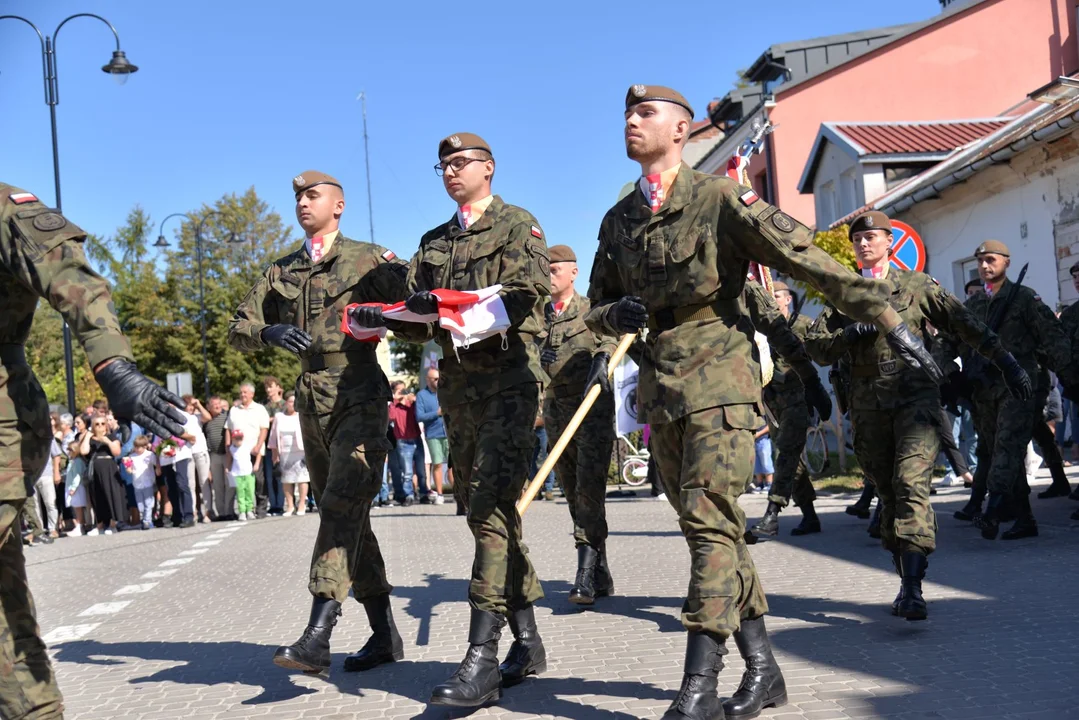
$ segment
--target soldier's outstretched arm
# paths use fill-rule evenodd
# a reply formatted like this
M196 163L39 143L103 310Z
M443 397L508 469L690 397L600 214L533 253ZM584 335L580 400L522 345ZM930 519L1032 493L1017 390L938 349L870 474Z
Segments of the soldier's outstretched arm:
M821 312L807 331L804 344L809 355L816 362L822 365L834 365L850 351L851 341L844 329L851 324L850 320L836 311L834 307L828 305Z
M272 324L276 323L276 313L273 302L270 275L274 268L270 265L240 303L229 323L228 341L231 346L240 351L251 352L267 346L261 336L262 331Z
M773 298L760 284L753 280L747 280L743 293L751 320L756 330L767 337L770 346L774 348L779 355L790 364L800 378L816 375L816 371L803 343L793 331Z

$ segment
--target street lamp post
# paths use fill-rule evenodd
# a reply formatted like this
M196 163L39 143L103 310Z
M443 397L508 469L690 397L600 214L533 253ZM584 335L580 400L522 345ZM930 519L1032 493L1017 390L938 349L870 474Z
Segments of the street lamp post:
M102 67L103 71L116 77L122 82L126 81L127 76L137 71L138 67L130 63L121 49L118 33L108 21L97 15L89 13L80 13L68 17L61 22L51 36L46 36L29 20L20 16L10 15L0 16L0 20L7 19L18 20L30 26L37 34L41 43L45 92L45 101L50 111L56 210L62 214L61 190L56 112L56 107L59 102L58 77L55 49L59 31L70 20L81 17L88 17L96 19L106 24L112 32L116 41L116 48L109 63ZM65 363L68 411L75 413L75 392L71 332L66 320L63 324L64 355Z
M213 210L202 217L196 227L196 251L199 287L201 345L203 361L204 398L208 398L210 394L210 384L208 372L208 359L206 333L206 310L204 298L204 285L202 255L202 230L207 219L214 215L224 215L223 211ZM171 217L182 216L186 217L185 213L173 213L163 219L159 232L159 236L154 246L158 248L165 248L169 244L163 234L163 226ZM228 243L233 244L243 241L235 232L230 230Z

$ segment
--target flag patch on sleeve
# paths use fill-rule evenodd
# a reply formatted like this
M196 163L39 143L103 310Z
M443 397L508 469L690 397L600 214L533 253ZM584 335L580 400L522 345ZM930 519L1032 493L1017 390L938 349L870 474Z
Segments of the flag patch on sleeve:
M390 250L385 251L387 252L382 253L381 257L388 262L393 261L397 257L395 253Z
M21 204L29 202L38 202L38 198L33 194L26 192L22 192L20 193L15 193L10 195L9 198L14 204Z
M740 196L740 200L744 206L749 207L760 199L758 195L751 189L744 193Z
M533 237L539 238L543 238L542 232L539 227L535 225L531 225L531 233Z

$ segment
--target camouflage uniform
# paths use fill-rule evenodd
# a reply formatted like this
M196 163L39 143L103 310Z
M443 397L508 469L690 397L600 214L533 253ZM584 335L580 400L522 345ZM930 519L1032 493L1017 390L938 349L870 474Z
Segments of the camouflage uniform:
M443 350L438 393L454 463L455 486L468 493L468 523L475 539L475 557L469 589L469 603L474 609L506 616L544 596L522 540L521 520L514 506L527 480L535 441L534 427L543 373L540 367L538 339L544 328L541 298L550 294L548 251L536 219L524 209L504 203L496 194L483 215L465 230L455 217L425 234L409 266L408 293L438 289L473 290L502 284L501 296L511 327L504 335L488 338L465 348L455 348L447 331L428 325L424 334L410 334L407 339L421 341L434 337Z
M854 433L854 449L863 469L876 487L882 501L881 536L883 547L896 554L914 550L928 556L935 549L936 521L930 502L930 481L940 445L941 402L939 388L928 377L899 360L879 334L864 335L852 341L844 335L843 329L854 322L827 306L810 328L805 345L816 362L830 365L847 356L851 365L850 415ZM945 333L952 333L992 361L1001 353L1000 341L955 298L927 274L891 268L884 283L891 291L891 305L929 348L932 340L925 330L926 321Z
M121 333L106 282L90 268L82 251L86 233L27 193L0 182L0 305L5 309L0 324L0 460L0 597L3 611L0 615L0 718L61 718L62 698L36 620L33 600L27 581L18 517L33 485L47 463L51 439L47 397L25 360L24 349L39 298L44 298L61 314L84 348L92 368L114 357L133 361L129 343Z
M556 474L565 492L574 526L574 540L577 545L587 544L598 549L603 548L608 532L605 511L606 485L615 435L613 393L601 393L597 400L556 463ZM544 400L544 419L550 446L554 446L580 405L593 356L599 351L601 344L587 327L584 318L590 307L587 299L575 293L558 316L552 315L547 325L547 336L542 346L557 352L557 360L545 368L550 377Z
M385 564L370 523L370 508L381 487L382 470L390 444L387 439L389 383L376 358L376 343L357 341L340 330L346 305L365 302L395 303L404 297L407 266L382 247L338 235L326 255L313 265L304 245L272 263L241 303L229 324L229 343L240 351L253 352L266 347L260 335L269 324L293 324L313 336L312 345L301 356L302 375L297 379L295 407L299 415L311 485L321 515L311 564L309 589L313 596L344 602L350 587L358 602L392 591L385 572Z
M791 324L782 314L775 302L758 282L748 281L746 285L746 301L756 330L768 337L773 365L773 374L770 383L763 390L763 400L769 411L767 415L770 436L777 451L772 489L768 499L782 507L788 506L793 494L795 505L799 507L811 506L816 497L807 469L802 459L809 425L810 412L805 398L805 388L795 368L799 368L802 372L816 372L803 344L810 320L800 315Z
M682 165L659 211L654 213L639 188L618 202L603 218L588 294L592 307L585 321L611 344L619 332L607 317L614 303L626 295L639 295L650 313L648 348L641 362L638 409L652 428L651 444L661 480L677 513L691 553L690 586L681 619L690 633L708 633L724 639L739 629L741 621L755 619L767 612L765 597L743 538L745 517L737 502L751 476L754 458L754 430L760 426L761 380L753 327L741 297L751 258L817 287L851 314L891 329L900 319L888 305L885 289L850 272L813 244L813 232L729 179L703 174Z

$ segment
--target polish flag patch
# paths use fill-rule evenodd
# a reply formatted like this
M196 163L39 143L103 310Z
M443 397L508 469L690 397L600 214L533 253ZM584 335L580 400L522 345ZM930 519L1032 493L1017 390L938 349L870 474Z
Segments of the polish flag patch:
M388 262L393 261L397 256L393 251L387 250L386 252L382 253L381 257Z
M38 198L33 194L25 192L11 194L9 197L10 201L16 204L21 204L29 202L38 202Z
M758 195L751 189L744 193L740 196L740 200L744 206L749 207L760 199Z
M542 232L539 227L535 225L531 225L531 233L533 237L539 238L543 238Z

